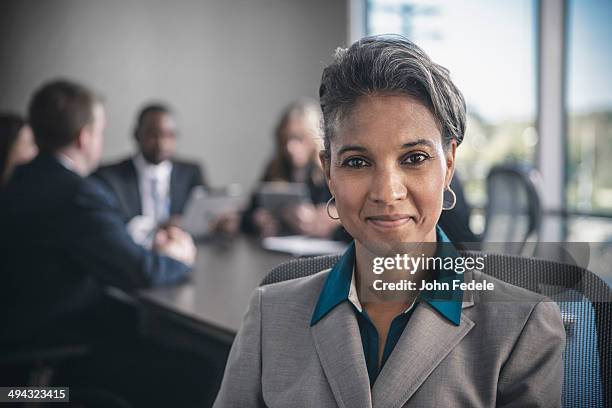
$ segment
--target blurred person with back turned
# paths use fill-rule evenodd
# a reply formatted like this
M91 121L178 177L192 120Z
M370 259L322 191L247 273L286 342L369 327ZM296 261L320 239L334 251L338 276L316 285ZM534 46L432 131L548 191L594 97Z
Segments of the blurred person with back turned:
M320 109L315 102L308 99L302 99L289 105L282 114L275 131L275 155L268 164L261 179L261 183L279 182L284 183L302 183L306 185L311 202L287 206L281 212L274 214L262 206L256 194L252 199L250 208L243 214L242 227L246 232L255 232L264 237L281 234L298 234L322 238L344 237L339 223L326 217L326 202L331 198L318 157L322 142L320 125L321 117Z
M178 134L178 127L172 110L164 104L149 104L142 108L137 117L137 122L133 133L138 149L137 153L116 163L102 166L95 172L95 176L102 180L115 194L119 203L123 219L135 238L141 224L157 226L170 222L176 224L185 210L188 200L193 189L199 186L208 188L201 167L197 164L175 159ZM229 213L221 216L212 221L211 230L231 234L235 233L238 227L237 214Z
M30 128L20 116L13 114L0 114L0 188L7 183L15 168L20 165L28 162L34 158L38 151Z
M29 119L40 153L33 161L16 169L0 199L0 224L2 228L0 239L2 273L1 346L6 349L80 343L93 344L94 353L82 361L71 362L64 369L65 386L80 382L86 386L98 383L117 389L126 395L140 392L138 398L143 397L145 388L155 383L142 384L155 373L156 381L165 384L152 398L161 398L172 385L163 382L171 378L179 378L186 370L181 366L175 374L159 366L165 358L158 349L138 339L135 322L127 319L105 295L104 286L114 286L127 291L155 285L171 284L183 280L193 264L196 250L190 236L174 226L157 232L154 250L148 250L134 243L127 232L114 197L103 188L98 181L87 176L97 165L101 155L105 122L105 110L98 96L88 89L73 82L59 80L44 84L32 97L29 108Z
M468 258L459 253L438 224L441 213L455 206L454 196L449 190L454 171L456 150L464 138L466 109L463 97L451 80L448 70L432 61L418 46L401 36L364 37L346 49L338 48L333 62L324 69L319 92L324 119L325 141L320 157L335 206L328 215L339 220L354 240L333 268L324 269L307 276L264 285L255 290L230 353L215 407L341 407L360 408L383 407L560 407L565 333L558 305L546 297L509 284L486 275L487 259ZM294 272L304 274L303 264Z

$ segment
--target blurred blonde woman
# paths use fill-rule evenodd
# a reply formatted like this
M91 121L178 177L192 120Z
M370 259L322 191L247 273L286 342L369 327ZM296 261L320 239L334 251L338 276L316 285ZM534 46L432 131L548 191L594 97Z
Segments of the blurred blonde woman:
M326 238L341 237L339 222L329 219L326 212L326 203L331 197L318 156L323 147L321 125L321 112L317 103L309 99L300 99L286 107L276 127L275 136L275 154L266 167L261 182L280 182L303 183L307 186L312 203L287 206L280 214L273 214L260 206L258 200L254 197L250 208L244 215L243 226L246 231L259 233L262 237L287 233Z

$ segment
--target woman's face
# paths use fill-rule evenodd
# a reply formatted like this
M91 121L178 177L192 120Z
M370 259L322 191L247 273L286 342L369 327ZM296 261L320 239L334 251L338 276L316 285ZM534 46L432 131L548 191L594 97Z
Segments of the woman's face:
M305 121L299 118L293 118L288 120L282 130L282 140L284 144L285 153L295 168L304 168L312 159L316 149L316 145L311 129Z
M346 230L361 244L372 250L386 244L413 242L432 242L436 240L435 227L441 212L444 188L450 184L454 168L455 142L444 151L440 131L433 116L426 107L411 97L400 95L373 95L359 98L351 114L339 125L334 138L331 142L331 160L325 164L330 190L336 199L337 211Z

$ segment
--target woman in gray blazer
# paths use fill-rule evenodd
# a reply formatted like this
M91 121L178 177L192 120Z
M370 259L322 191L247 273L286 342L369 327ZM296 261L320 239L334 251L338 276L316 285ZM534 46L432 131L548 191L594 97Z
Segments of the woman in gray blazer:
M339 219L354 240L335 267L307 277L260 287L255 292L231 351L215 407L555 407L560 405L565 335L557 305L546 298L486 276L486 259L463 259L436 224L442 211L453 207L455 199L450 186L455 164L455 153L464 136L466 112L464 98L452 82L447 70L433 62L421 49L403 37L366 37L346 49L337 49L334 62L323 71L319 97L324 117L325 146L320 156L332 198L328 204L328 216Z

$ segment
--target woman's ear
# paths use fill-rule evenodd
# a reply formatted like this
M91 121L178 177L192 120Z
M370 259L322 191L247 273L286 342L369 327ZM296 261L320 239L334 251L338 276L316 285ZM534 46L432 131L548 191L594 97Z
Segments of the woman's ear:
M335 196L333 189L333 185L331 181L330 172L330 157L326 154L325 150L321 150L319 153L319 159L325 175L325 179L329 190L332 195Z
M456 140L453 139L450 144L446 149L445 155L446 167L445 186L450 186L450 184L454 174L455 166L456 151L457 145Z

